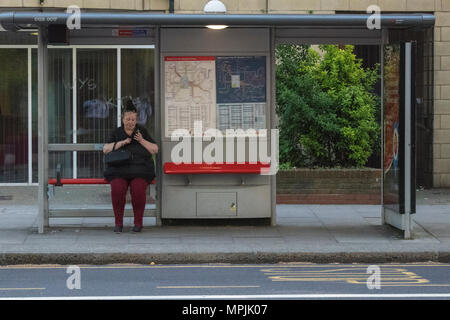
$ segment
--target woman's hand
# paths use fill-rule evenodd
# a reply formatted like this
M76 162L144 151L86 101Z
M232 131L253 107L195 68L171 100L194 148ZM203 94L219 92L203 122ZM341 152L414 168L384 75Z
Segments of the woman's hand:
M136 134L134 135L133 139L139 142L139 143L143 143L142 142L144 139L142 135L139 130L138 130Z
M130 143L131 143L131 138L126 138L126 139L119 142L118 144L120 143L119 149L120 148ZM116 148L117 150L117 147Z
M148 141L143 138L142 134L138 131L133 138L137 141L152 155L158 153L158 146L155 144Z

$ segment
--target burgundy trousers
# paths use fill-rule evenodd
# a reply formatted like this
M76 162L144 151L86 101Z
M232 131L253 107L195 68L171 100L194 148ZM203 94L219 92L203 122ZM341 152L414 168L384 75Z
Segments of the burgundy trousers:
M141 178L135 178L131 180L120 178L116 178L110 181L111 191L111 196L116 226L123 226L123 222L124 210L126 202L126 196L129 185L130 187L130 191L134 216L134 225L137 226L142 227L143 223L143 217L146 201L146 191L148 184L146 180Z

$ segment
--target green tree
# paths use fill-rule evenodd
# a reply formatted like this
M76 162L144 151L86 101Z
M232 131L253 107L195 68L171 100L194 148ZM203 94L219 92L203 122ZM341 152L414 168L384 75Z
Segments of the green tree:
M288 48L284 46L277 48L277 111L280 121L280 161L288 166L353 167L364 166L372 152L374 146L379 140L379 126L375 120L378 98L370 92L378 77L378 70L365 70L360 59L353 54L353 46L346 46L344 50L334 45L320 46L323 56L311 48L299 47Z
M323 159L321 153L325 151L323 137L319 134L321 130L321 124L326 124L325 128L333 127L327 116L332 105L330 97L322 91L319 82L314 78L312 70L314 65L319 61L319 54L303 46L279 46L277 50L277 60L278 64L276 74L277 108L280 124L280 162L290 166L295 166L299 167L317 164L311 163L311 159Z

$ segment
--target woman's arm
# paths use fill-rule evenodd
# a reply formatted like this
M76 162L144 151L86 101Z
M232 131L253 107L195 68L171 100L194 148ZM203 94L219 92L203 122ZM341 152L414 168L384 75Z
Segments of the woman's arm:
M115 150L116 150L130 143L132 139L128 138L127 139L120 141L117 142L115 146ZM103 150L104 154L106 154L112 151L113 151L114 146L114 142L112 143L104 144Z
M145 140L140 132L138 132L134 137L134 139L138 141L151 155L158 153L158 147L157 145L146 140Z

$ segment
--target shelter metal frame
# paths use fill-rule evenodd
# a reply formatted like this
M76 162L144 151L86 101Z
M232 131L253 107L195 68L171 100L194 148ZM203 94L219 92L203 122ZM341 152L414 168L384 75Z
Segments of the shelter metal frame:
M274 52L276 44L283 43L295 43L299 44L316 43L344 43L350 39L362 44L382 44L385 40L383 30L395 28L412 29L430 28L434 26L435 20L433 14L383 14L378 17L381 23L381 30L369 31L367 27L367 21L373 16L365 14L307 15L284 15L262 14L257 15L213 14L162 14L119 12L81 12L81 27L102 26L110 27L125 26L142 26L154 28L155 32L154 42L155 46L155 109L156 120L160 116L159 108L161 99L160 94L160 28L168 26L173 27L193 26L202 28L207 25L214 24L227 25L231 27L261 27L270 28L271 34L271 81L273 92L275 87L275 78L274 69L275 63ZM39 233L43 233L45 229L49 224L48 192L48 152L52 150L69 149L76 152L80 146L49 146L48 141L48 128L46 124L48 109L47 98L48 75L47 71L48 61L48 26L54 24L65 25L71 15L64 12L17 11L0 13L0 31L6 30L11 31L26 29L38 28L38 138L39 180L38 203L39 207L38 226ZM275 127L275 117L274 102L275 92L271 94L271 126ZM276 195L275 177L271 178L271 195L274 199ZM160 123L156 121L156 142L161 140ZM156 218L160 220L158 209L160 196L157 199ZM158 164L157 177L161 175L161 163ZM160 182L157 178L157 191L161 192ZM272 225L276 217L272 216Z

